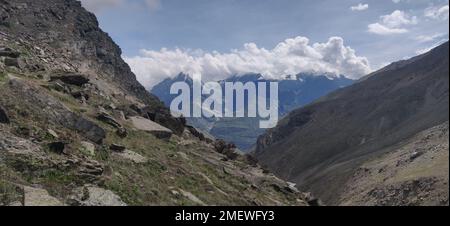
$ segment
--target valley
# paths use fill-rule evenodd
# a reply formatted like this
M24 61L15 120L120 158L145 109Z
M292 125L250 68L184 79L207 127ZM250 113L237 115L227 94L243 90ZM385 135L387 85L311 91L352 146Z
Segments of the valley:
M186 8L162 1L0 0L0 206L183 206L174 216L181 222L207 222L217 217L209 212L195 212L188 208L195 206L273 207L280 206L449 206L449 51L448 32L431 32L448 26L448 5L439 6L422 2L396 1L380 4L350 6L341 2L329 11L325 22L313 17L322 6L309 1L293 1L284 9L264 4L260 6L229 4L223 10L232 10L232 16L206 10L225 3L211 0L203 5L193 1ZM250 211L242 210L221 213L229 221L273 219L276 212L269 209ZM303 18L297 18L294 26L288 26L291 18L301 12L311 16L315 26L302 24ZM290 37L300 28L314 39L329 37L325 42L313 41L303 36ZM223 50L237 42L245 43L241 49ZM378 16L379 12L404 7L387 15ZM203 75L206 81L195 83L194 76ZM271 20L263 24L255 18ZM348 42L334 34L342 34Z

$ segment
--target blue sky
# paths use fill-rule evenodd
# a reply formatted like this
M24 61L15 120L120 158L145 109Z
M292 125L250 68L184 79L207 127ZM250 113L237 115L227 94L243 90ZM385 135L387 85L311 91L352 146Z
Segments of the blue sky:
M182 70L193 73L199 72L215 79L232 74L243 73L247 70L260 70L272 77L281 76L275 74L292 73L302 68L289 64L301 64L303 68L310 69L307 64L326 72L333 71L354 78L364 75L367 71L376 69L390 62L413 56L426 50L448 39L448 0L257 0L82 0L84 6L96 14L103 29L110 34L123 50L124 56L143 83L149 87L166 76L175 76L175 71ZM274 49L281 44L291 45L289 52L280 54L281 49ZM300 58L292 58L292 54L299 50L308 52ZM336 58L336 53L344 53L345 56ZM307 45L304 39L294 39L298 37L307 38ZM243 46L247 43L255 44L255 46ZM158 65L166 67L154 69ZM338 40L329 40L337 36ZM291 42L286 39L297 40Z

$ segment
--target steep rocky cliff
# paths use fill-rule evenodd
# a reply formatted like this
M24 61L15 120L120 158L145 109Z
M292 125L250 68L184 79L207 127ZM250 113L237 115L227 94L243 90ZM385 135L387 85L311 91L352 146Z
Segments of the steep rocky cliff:
M253 158L237 154L232 145L208 139L191 127L185 127L184 119L173 118L159 100L147 92L138 82L128 66L121 58L121 50L99 27L95 16L84 9L77 0L0 0L0 205L236 205L307 205L308 197L291 186L261 168Z
M83 9L78 1L2 1L0 10L2 30L8 31L3 36L10 36L18 47L18 51L23 50L22 55L27 55L20 61L27 61L21 69L38 74L42 70L49 71L74 72L84 74L93 80L100 79L114 85L119 90L111 90L112 94L122 95L124 99L128 96L138 97L141 106L150 106L148 114L153 115L155 121L160 122L179 133L183 132L183 125L179 120L171 118L169 113L163 106L158 99L147 92L137 81L135 76L131 71L129 67L121 58L121 50L111 39L108 35L99 28L98 23L94 15ZM43 77L46 73L40 73Z

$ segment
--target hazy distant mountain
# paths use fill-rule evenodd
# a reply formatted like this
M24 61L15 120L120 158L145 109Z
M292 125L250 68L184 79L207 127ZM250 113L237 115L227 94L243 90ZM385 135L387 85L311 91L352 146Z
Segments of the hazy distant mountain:
M317 75L302 73L287 79L279 81L279 110L280 118L292 110L309 103L322 96L332 91L352 84L354 81L343 76L338 77L334 77L326 75ZM234 143L242 150L249 150L255 143L258 136L262 134L264 130L259 128L259 124L260 118L252 118L246 117L244 118L222 118L218 119L198 118L187 118L188 123L199 129L216 137ZM192 79L186 74L181 73L173 79L167 79L155 86L150 92L157 96L168 106L177 95L170 95L170 88L173 83L181 81L186 81L192 88ZM251 82L255 83L260 82L264 82L268 83L276 80L265 80L261 74L250 73L239 76L233 76L220 82L224 87L224 82L242 82L244 83Z
M427 53L409 60L391 64L387 67L366 77L353 85L330 94L309 105L294 111L282 120L278 126L259 138L255 155L260 161L285 179L296 182L301 189L309 190L330 204L401 205L448 205L448 144L449 96L449 46L448 42Z

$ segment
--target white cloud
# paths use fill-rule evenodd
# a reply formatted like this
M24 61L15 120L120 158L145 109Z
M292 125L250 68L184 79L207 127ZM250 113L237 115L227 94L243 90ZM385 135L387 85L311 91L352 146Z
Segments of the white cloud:
M417 19L415 16L411 17L403 11L397 10L395 11L389 15L385 15L380 17L383 24L389 27L393 28L397 28L404 25L412 25L417 24Z
M90 11L96 13L108 8L115 7L116 7L124 3L125 0L80 0L80 1L85 8Z
M414 38L417 41L421 43L431 42L435 40L444 36L446 35L442 33L436 33L438 34L426 35L420 35Z
M366 4L359 3L359 4L355 6L351 6L350 9L353 11L363 11L368 9L370 7L368 6L370 5Z
M367 27L369 27L369 32L376 34L383 35L400 34L409 32L407 31L409 30L402 28L390 28L386 26L379 23L373 23L375 24L371 24Z
M103 10L115 7L122 6L126 4L127 7L136 7L147 8L151 11L155 11L161 9L161 1L159 0L145 0L141 1L121 0L79 0L86 9L92 12L97 13Z
M409 31L403 26L410 25L414 25L418 23L418 19L414 16L410 16L406 13L400 10L396 10L390 14L381 16L379 22L368 25L368 30L369 32L381 35L385 35L398 34L406 33Z
M433 6L429 7L426 9L425 8L424 16L430 18L434 19L447 20L449 19L449 5L445 5L440 7Z
M418 1L416 0L393 0L391 1L397 4L403 2L407 3L411 3L413 1Z
M358 78L366 74L372 72L367 58L363 57L357 56L352 48L344 45L344 40L339 37L331 37L327 42L310 44L308 39L304 37L295 37L297 38L288 39L278 44L275 48L271 49L260 48L254 43L249 43L245 44L243 49L237 50L233 50L229 53L209 52L175 49L171 50L163 48L159 51L147 50L141 50L140 56L128 57L124 58L136 74L139 80L145 87L150 88L165 78L175 76L180 72L191 74L198 73L202 74L204 80L218 80L223 79L232 75L249 73L250 72L261 73L267 78L280 79L287 75L296 74L302 72L341 74L351 78Z

